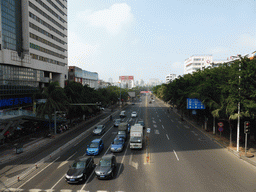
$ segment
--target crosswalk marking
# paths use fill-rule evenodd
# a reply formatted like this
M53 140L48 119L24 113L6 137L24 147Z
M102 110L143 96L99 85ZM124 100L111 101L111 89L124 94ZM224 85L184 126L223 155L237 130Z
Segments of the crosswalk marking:
M27 191L27 190L16 188L3 188L1 189L0 187L0 191L3 192L12 192ZM28 189L29 192L56 192L56 190L52 189ZM79 190L65 189L61 189L60 192L91 192L87 190ZM98 190L95 192L108 192L110 191L104 190ZM126 191L122 191L118 190L120 191L114 191L117 192L124 192Z

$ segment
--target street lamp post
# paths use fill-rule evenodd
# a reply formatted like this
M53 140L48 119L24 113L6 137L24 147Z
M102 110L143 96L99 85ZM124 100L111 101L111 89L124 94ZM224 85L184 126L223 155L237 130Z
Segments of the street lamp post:
M120 83L120 110L121 108L121 81Z

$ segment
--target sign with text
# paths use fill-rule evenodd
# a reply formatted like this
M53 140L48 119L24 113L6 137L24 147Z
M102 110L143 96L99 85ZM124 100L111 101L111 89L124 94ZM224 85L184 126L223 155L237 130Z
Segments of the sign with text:
M187 109L205 109L205 107L203 103L199 100L197 99L187 98Z
M22 98L17 98L1 99L0 102L0 107L13 106L32 103L32 98L30 97L24 97Z

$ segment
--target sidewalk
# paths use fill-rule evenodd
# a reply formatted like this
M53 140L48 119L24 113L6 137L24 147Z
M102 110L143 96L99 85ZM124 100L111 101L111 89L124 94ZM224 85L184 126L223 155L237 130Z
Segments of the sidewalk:
M185 116L183 116L183 120L187 123L199 130L201 132L208 137L212 139L219 145L224 148L225 148L239 158L255 166L256 168L256 149L253 148L247 149L247 153L245 156L245 151L243 147L242 148L240 144L239 151L238 153L236 148L233 143L233 145L234 146L230 147L230 140L222 136L221 138L219 135L214 135L212 131L207 132L195 122L189 119ZM163 103L166 107L170 107L171 106L160 99L156 97L159 101ZM181 117L181 116L176 109L171 110L177 114L177 115Z
M26 156L28 153L32 153L52 142L57 140L62 137L63 137L71 132L75 129L83 124L87 124L96 119L99 118L105 114L103 113L101 113L101 114L90 119L86 121L84 121L72 128L62 133L58 134L55 135L50 138L41 137L39 138L31 138L23 144L23 152L19 154L16 153L16 147L13 145L9 144L5 144L1 146L0 147L0 165L13 161L16 161L20 163L21 160L18 160ZM0 172L1 174L1 170Z

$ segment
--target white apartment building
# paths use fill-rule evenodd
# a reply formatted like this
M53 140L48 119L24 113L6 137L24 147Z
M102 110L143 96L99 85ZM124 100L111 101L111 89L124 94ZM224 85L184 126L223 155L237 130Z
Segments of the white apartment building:
M67 0L1 0L0 18L1 20L0 25L1 29L0 40L1 47L0 54L0 85L24 86L35 87L43 87L49 83L49 81L58 81L61 87L64 87L64 83L68 78L67 39Z
M166 76L165 81L167 83L172 82L175 78L176 80L176 74L170 74Z
M209 66L211 66L212 61L213 63L213 59L212 55L193 55L184 61L184 74L191 74L196 71L200 69L201 70L208 67Z

